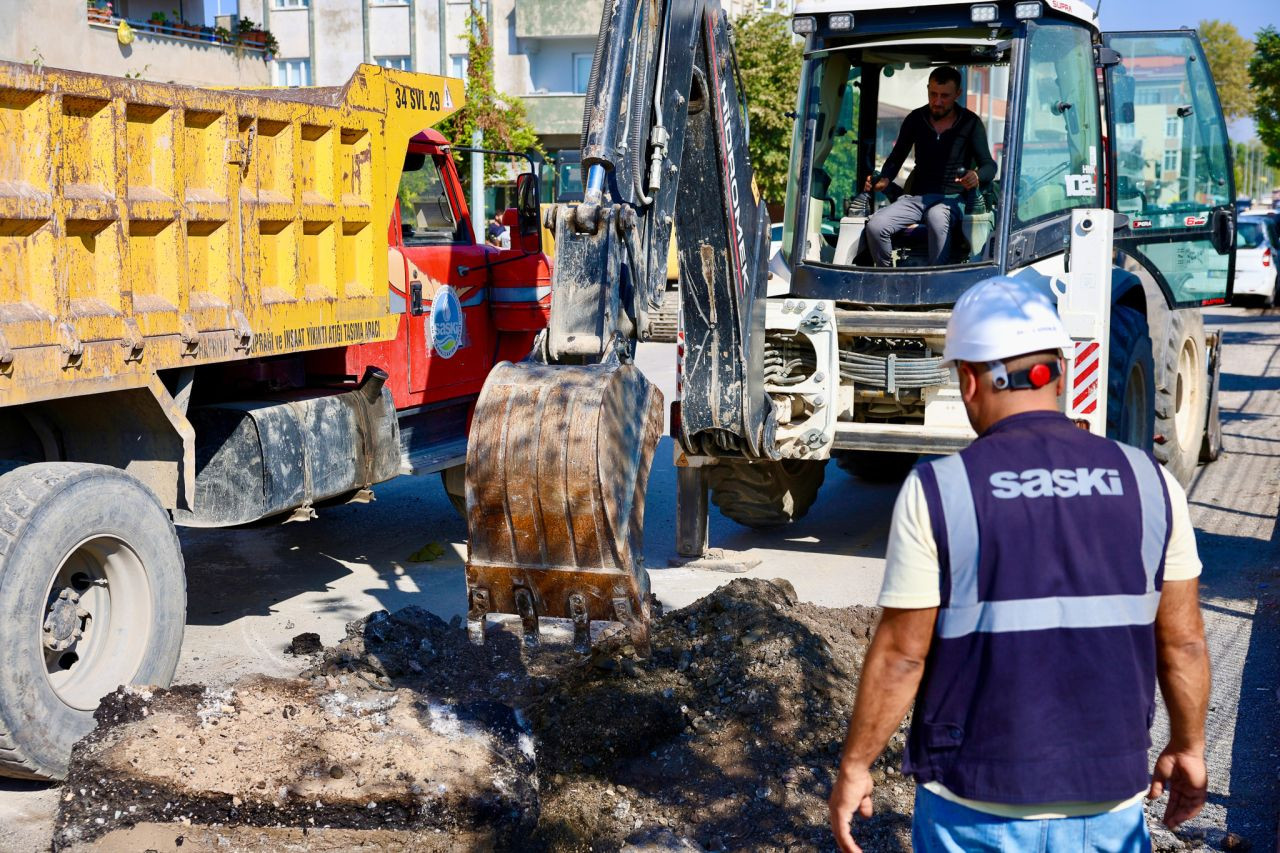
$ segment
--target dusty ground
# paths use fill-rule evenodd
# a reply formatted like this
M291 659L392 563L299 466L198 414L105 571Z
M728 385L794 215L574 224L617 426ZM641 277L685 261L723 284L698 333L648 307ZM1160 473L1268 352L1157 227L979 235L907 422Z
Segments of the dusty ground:
M1157 850L1182 845L1226 847L1228 830L1258 851L1275 849L1279 767L1280 603L1276 574L1280 531L1276 524L1280 477L1276 438L1280 433L1280 329L1275 312L1231 310L1218 311L1208 324L1226 326L1226 372L1222 385L1227 452L1217 464L1203 468L1189 492L1205 571L1205 614L1215 675L1210 714L1210 800L1203 815L1176 838L1157 833ZM330 647L343 638L343 623L382 607L391 611L416 602L447 619L463 611L462 529L435 482L404 480L380 488L378 504L333 510L319 523L241 531L183 531L190 578L190 615L178 681L224 686L254 669L286 677L303 666L285 651L293 636L312 630ZM894 489L862 485L832 468L814 513L795 529L758 535L712 515L712 542L764 560L750 577L788 577L804 601L835 605L871 602L876 591ZM656 592L669 607L689 604L728 580L724 575L660 568L673 551L671 458L665 444L656 458L649 495L646 549ZM63 788L0 779L0 851L45 850ZM355 839L263 829L236 836L224 829L218 837L235 849L261 849L263 835L283 850L357 849ZM405 557L431 539L449 544L448 555L434 564L412 564ZM685 827L676 822L687 810L668 819L681 838L712 840L698 832L700 813ZM608 781L616 794L605 802L626 800L630 811L638 783ZM743 760L759 758L745 739L734 747ZM679 740L687 766L693 766L692 739ZM560 771L564 791L582 771ZM833 755L814 763L822 773L834 769ZM818 846L801 842L795 849L831 849L824 834ZM187 830L187 850L199 849L197 833ZM665 349L642 347L641 361ZM396 849L390 836L374 848ZM557 807L544 789L544 809ZM137 844L120 849L139 851L155 845ZM607 715L597 707L595 726ZM905 823L905 809L892 819Z

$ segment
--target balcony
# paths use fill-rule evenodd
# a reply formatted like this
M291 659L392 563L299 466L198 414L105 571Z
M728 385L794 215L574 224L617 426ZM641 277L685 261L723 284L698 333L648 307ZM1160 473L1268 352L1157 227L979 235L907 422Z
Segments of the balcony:
M571 134L576 135L581 132L585 99L584 94L561 93L563 94L536 94L522 96L529 120L536 132L542 136Z
M516 37L526 39L579 38L596 36L599 30L603 9L603 0L587 0L583 2L566 3L561 0L516 0L515 8L516 26Z

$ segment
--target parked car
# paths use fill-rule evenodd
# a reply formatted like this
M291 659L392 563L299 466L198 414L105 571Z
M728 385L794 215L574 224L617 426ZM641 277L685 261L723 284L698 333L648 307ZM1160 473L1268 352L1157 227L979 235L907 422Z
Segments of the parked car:
M1237 252L1233 294L1233 301L1237 304L1247 298L1251 300L1260 298L1265 306L1270 307L1275 304L1280 282L1280 276L1277 271L1277 251L1280 247L1280 241L1275 224L1269 216L1249 215L1240 217L1237 223Z

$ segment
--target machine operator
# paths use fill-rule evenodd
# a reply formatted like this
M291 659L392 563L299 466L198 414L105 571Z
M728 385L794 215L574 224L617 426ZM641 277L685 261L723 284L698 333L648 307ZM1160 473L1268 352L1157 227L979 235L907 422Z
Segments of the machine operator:
M830 807L831 826L843 853L859 850L849 828L854 811L872 815L870 767L915 700L902 770L917 780L912 846L925 851L1150 851L1142 800L1170 792L1163 819L1170 828L1196 815L1206 800L1205 723L1209 691L1209 666L1197 593L1201 567L1184 491L1151 454L1080 430L1057 406L1064 386L1061 350L1073 346L1047 293L1026 282L999 276L974 286L958 300L947 328L944 357L957 368L962 399L978 439L960 453L919 465L905 483L894 510L880 601L885 610L866 658ZM1169 712L1170 738L1149 774L1148 754L1157 680Z
M989 151L985 127L976 114L956 103L960 92L961 76L955 67L942 66L932 70L927 83L929 104L911 111L903 121L897 140L874 186L876 192L883 191L898 173L909 151L914 147L915 161L911 191L871 216L866 227L866 239L875 266L890 267L892 256L891 238L895 233L922 221L927 224L930 265L946 264L950 256L952 235L960 214L960 204L964 194L996 178L997 166ZM869 176L862 189L870 190L874 176Z

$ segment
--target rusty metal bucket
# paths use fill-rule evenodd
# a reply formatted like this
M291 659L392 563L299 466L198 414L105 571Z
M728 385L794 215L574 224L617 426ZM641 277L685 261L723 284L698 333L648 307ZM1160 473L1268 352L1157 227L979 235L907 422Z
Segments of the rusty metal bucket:
M591 621L617 621L625 624L639 653L647 653L650 612L649 577L643 565L642 536L645 495L652 456L662 428L662 394L633 364L547 365L503 363L490 373L479 399L471 427L466 466L466 500L470 534L466 575L468 590L468 629L474 642L483 642L484 618L490 613L520 614L527 643L537 642L539 617L572 619L576 646L587 648Z

